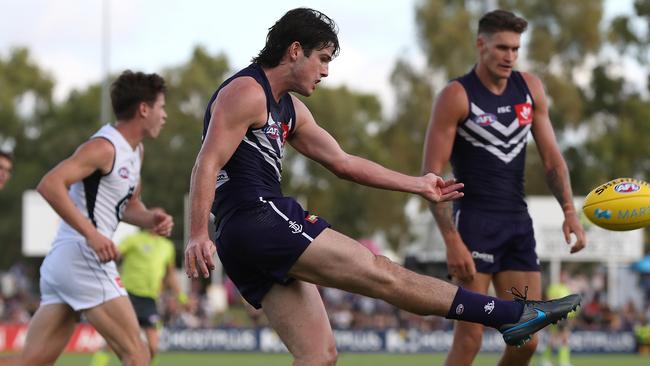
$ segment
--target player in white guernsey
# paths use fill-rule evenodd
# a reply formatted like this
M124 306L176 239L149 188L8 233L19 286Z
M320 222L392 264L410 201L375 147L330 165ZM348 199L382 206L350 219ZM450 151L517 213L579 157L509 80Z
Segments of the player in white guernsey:
M0 365L52 365L64 349L82 312L126 365L149 365L149 354L139 336L139 328L135 313L123 287L114 260L119 253L111 239L119 222L123 221L152 230L158 234L169 236L173 225L172 217L159 208L147 209L140 199L140 171L143 153L142 139L157 137L166 120L164 80L159 75L125 71L111 86L111 97L117 123L105 125L87 141L79 146L75 153L48 172L36 188L63 220L51 249L41 267L41 304L30 323L24 349L20 355L0 360Z

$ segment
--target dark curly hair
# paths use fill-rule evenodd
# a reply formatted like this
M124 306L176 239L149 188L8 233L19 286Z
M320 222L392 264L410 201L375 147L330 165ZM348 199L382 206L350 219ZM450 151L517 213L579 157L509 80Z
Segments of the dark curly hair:
M112 83L110 92L112 105L115 115L118 120L126 120L133 118L140 103L145 102L152 106L160 93L165 93L166 89L165 82L163 78L155 73L147 74L140 72L134 72L130 70L126 70Z
M297 8L289 11L276 22L269 30L266 40L265 46L252 61L264 67L274 67L278 65L288 47L294 42L299 42L304 53L308 58L314 49L319 50L330 46L334 47L333 56L337 55L339 51L339 43L337 35L338 29L334 21L322 13L316 10L308 8Z

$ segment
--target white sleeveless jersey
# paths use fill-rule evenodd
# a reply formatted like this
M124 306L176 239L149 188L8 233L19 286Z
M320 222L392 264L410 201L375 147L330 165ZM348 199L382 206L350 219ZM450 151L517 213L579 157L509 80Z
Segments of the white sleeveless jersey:
M115 157L112 169L108 174L104 175L98 170L82 180L71 185L69 194L76 207L87 217L91 220L99 232L109 238L113 236L128 201L133 194L140 179L141 159L141 144L134 150L117 129L108 123L90 138L103 138L112 143L115 149ZM55 239L54 243L76 239L86 239L67 223L62 221Z

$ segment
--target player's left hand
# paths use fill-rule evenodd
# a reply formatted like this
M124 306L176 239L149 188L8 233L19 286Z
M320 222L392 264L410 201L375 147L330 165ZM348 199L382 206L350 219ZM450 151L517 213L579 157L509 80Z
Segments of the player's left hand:
M173 217L165 212L163 208L153 208L149 210L153 213L154 227L150 230L154 233L161 236L170 236L174 225Z
M205 278L209 277L209 271L215 269L213 257L216 250L215 246L206 234L206 237L196 238L190 237L187 245L185 249L185 270L188 278L198 278L199 274Z
M571 246L570 253L575 253L583 249L586 245L586 235L577 215L576 212L565 214L565 219L562 228L565 238L566 243ZM571 233L575 234L576 240L572 245L571 240Z
M441 202L454 200L463 197L463 193L458 191L464 187L464 183L458 183L454 178L446 180L432 173L429 173L421 177L424 181L424 189L420 194L426 199L432 202Z

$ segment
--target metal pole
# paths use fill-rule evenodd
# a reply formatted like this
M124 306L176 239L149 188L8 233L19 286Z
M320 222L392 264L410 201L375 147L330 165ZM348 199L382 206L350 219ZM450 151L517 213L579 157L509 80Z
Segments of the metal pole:
M556 257L555 257L551 259L550 264L550 282L551 284L560 283L561 281L561 259Z
M611 308L616 309L619 307L618 296L619 292L617 287L618 279L617 263L612 259L607 260L607 303Z
M100 119L102 124L108 122L111 118L111 114L109 106L109 86L110 52L110 0L103 0L102 7L102 48L101 59L102 75Z

